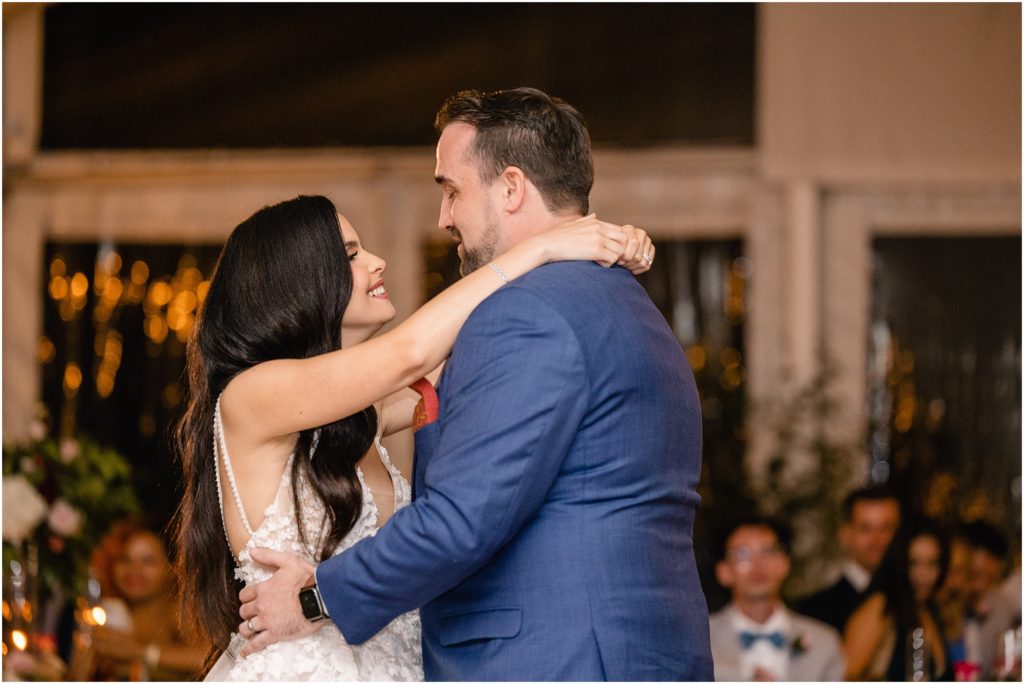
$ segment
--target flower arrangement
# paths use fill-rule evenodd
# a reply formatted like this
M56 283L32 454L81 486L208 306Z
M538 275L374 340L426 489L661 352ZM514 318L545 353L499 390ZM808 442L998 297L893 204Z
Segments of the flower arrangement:
M6 569L12 560L24 560L25 544L34 545L38 558L39 588L43 595L59 591L68 596L82 595L88 580L88 564L92 551L112 523L139 510L138 501L131 483L131 465L121 454L85 438L65 438L58 440L45 436L45 428L38 424L33 426L34 439L26 444L4 446L3 451L3 561Z

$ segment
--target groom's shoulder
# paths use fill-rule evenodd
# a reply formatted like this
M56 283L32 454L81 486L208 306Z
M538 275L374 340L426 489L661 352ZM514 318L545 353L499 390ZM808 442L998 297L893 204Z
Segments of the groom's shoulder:
M533 269L511 283L512 287L520 287L530 291L536 291L546 294L570 293L583 294L589 291L598 292L611 287L615 287L618 282L626 282L633 277L624 269L616 267L608 269L589 261L564 261L549 264Z

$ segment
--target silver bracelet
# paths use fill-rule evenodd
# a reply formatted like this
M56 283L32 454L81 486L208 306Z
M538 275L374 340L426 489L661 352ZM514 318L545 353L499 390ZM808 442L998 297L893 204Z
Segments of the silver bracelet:
M487 264L503 281L508 282L508 279L505 273L495 264L495 263L491 262Z

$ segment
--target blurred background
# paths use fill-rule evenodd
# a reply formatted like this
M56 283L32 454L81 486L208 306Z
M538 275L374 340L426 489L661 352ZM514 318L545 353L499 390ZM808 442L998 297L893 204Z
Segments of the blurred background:
M704 416L704 469L696 541L710 603L721 605L707 556L716 521L727 511L748 507L784 517L794 526L792 596L823 586L838 563L839 502L855 486L887 483L900 492L905 508L955 525L984 519L1001 529L1019 550L1021 510L1021 21L1019 5L473 4L3 4L3 389L5 596L14 559L30 581L71 596L88 593L87 555L111 521L140 514L157 530L167 523L182 491L167 435L183 404L183 349L222 243L235 225L259 208L300 194L326 194L356 226L364 243L388 260L388 289L401 319L456 278L456 255L436 227L439 195L432 179L435 111L457 90L533 86L568 100L585 114L594 140L596 175L591 207L607 220L638 224L654 236L660 258L642 281L678 336L699 382ZM19 476L39 493L45 506L34 519L23 505L8 511L8 483ZM43 521L59 500L85 519L62 534ZM390 448L408 451L409 439L397 438ZM23 529L7 529L23 513Z

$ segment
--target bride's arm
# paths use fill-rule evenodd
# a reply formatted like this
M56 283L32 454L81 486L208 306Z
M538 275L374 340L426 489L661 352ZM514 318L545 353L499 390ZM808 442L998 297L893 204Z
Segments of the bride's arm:
M356 413L420 379L447 358L459 330L475 307L505 283L494 268L482 267L445 290L389 332L352 347L306 359L282 359L265 362L241 372L226 388L222 408L225 422L243 425L253 441L269 441L303 430L327 424ZM526 240L490 262L511 280L542 264L559 260L593 260L610 266L636 245L620 227L587 216Z
M412 426L414 410L421 397L416 391L406 387L384 399L381 405L380 418L382 425L382 436L388 436L408 429ZM648 271L656 251L647 233L628 224L622 227L626 234L627 242L617 263L637 274ZM443 363L425 376L431 385L436 385L444 365ZM650 258L645 262L640 255L646 255Z

